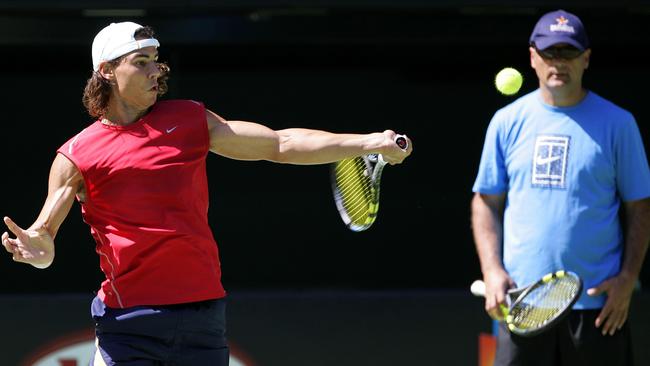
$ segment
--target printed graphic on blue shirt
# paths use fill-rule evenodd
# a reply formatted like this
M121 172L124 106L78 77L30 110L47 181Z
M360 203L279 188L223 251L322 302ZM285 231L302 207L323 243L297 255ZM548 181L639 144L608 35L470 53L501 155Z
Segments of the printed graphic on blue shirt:
M566 188L566 171L568 163L570 136L554 135L537 135L535 143L534 154L532 168L532 187L553 188L558 188L562 189Z

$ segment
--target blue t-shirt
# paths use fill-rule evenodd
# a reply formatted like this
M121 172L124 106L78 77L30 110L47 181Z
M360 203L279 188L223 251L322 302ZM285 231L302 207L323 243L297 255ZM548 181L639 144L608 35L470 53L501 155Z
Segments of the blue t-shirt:
M601 308L606 297L589 297L585 291L620 272L623 244L618 214L621 201L632 201L650 196L650 170L642 141L634 115L590 91L578 105L570 107L553 107L542 102L540 91L536 90L520 98L496 112L488 128L479 169L472 191L487 194L506 193L504 220L503 259L505 268L519 287L530 284L549 272L564 269L578 273L584 279L584 290L574 309Z

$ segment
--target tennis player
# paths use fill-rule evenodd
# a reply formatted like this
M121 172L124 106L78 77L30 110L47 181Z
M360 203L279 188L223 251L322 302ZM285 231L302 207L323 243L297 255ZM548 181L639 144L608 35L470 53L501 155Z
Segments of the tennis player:
M630 329L627 321L630 302L650 240L650 169L638 127L632 114L583 86L582 77L590 63L591 48L583 23L575 14L560 9L541 15L530 37L529 49L530 63L538 78L539 88L497 111L488 127L478 174L473 188L472 227L486 287L486 311L496 319L502 318L499 304L504 302L508 287L529 285L547 273L562 269L576 272L584 281L584 290L567 319L547 332L528 338L509 333L501 325L498 336L495 365L525 366L586 365L624 366L632 364Z
M168 67L158 61L158 42L152 29L130 22L109 24L97 34L92 45L93 72L85 88L83 101L94 122L60 147L51 167L47 197L37 220L25 230L6 216L3 220L15 237L2 234L2 244L15 260L41 269L50 266L55 256L54 240L75 199L80 202L84 220L90 227L105 278L90 309L96 323L96 349L93 365L204 365L219 366L228 364L229 354L225 333L225 291L222 285L218 249L207 221L208 193L205 164L208 152L239 160L260 160L296 164L321 164L369 153L381 153L390 164L399 164L412 152L412 142L405 152L394 143L395 133L390 130L367 134L336 134L323 131L294 128L275 131L258 123L226 120L208 109L198 100L158 100L167 90Z

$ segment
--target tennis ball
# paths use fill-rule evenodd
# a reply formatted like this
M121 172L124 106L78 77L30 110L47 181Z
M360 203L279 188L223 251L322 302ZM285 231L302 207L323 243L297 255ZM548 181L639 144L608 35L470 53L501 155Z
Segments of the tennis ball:
M520 72L515 69L510 67L506 67L497 73L495 79L495 85L498 91L505 95L513 95L517 93L521 87L523 82L523 78Z

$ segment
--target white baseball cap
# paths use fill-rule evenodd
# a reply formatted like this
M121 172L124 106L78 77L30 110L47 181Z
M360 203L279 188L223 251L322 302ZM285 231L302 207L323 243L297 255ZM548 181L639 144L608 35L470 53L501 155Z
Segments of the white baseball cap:
M153 38L136 40L134 36L135 32L143 26L132 22L121 22L119 23L112 23L101 30L95 37L92 46L92 51L93 67L95 71L99 70L100 64L107 61L111 61L132 51L152 46L159 47L160 45L157 39Z

